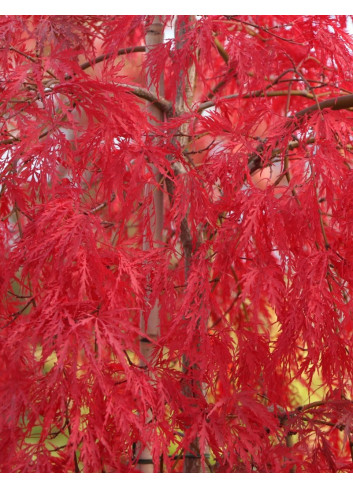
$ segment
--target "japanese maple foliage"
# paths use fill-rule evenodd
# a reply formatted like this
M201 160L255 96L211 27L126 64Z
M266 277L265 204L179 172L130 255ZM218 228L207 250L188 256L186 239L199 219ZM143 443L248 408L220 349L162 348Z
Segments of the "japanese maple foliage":
M350 304L353 291L353 74L353 40L345 16L1 16L0 21L0 321L0 468L2 472L114 472L153 471L274 472L353 472L353 318Z

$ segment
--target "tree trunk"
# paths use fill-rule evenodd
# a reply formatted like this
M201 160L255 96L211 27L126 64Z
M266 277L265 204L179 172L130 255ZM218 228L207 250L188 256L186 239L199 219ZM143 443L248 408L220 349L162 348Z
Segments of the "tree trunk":
M191 63L187 71L179 73L179 82L175 104L175 111L177 115L187 110L187 105L192 102L193 98L196 79L196 72L194 63ZM197 436L192 442L190 446L190 450L185 453L183 469L183 473L198 473L202 471L199 444ZM188 283L190 269L192 258L192 238L187 220L187 216L182 220L181 227L181 239L184 252L185 268L185 283ZM183 356L183 372L191 374L191 381L183 384L183 395L190 397L194 397L197 395L202 395L202 390L201 386L197 386L192 379L192 372L198 366L194 365L190 365L189 359ZM190 27L189 24L194 18L194 16L176 19L175 26L176 50L182 49L185 39L185 35ZM175 174L186 173L180 162L174 162L173 167ZM189 140L186 136L179 136L175 138L183 149ZM180 128L180 134L187 134L188 130L188 124L183 124Z
M153 191L153 201L149 211L149 217L148 221L153 239L153 246L162 241L163 221L164 212L163 207L163 192L158 188L151 184L146 184L145 189L145 199ZM164 27L161 16L155 16L151 25L146 25L145 43L146 41L146 56L148 56L157 44L163 43L164 37ZM153 340L157 340L160 334L159 327L159 305L157 300L149 315L146 326L143 314L141 314L140 323L140 330ZM148 447L144 447L139 456L138 467L141 472L149 473L154 471L151 451ZM140 352L148 362L151 358L153 348L152 344L143 336L141 336L140 343ZM160 96L164 97L164 81L162 77L158 87L152 83L150 73L147 71L147 85L151 93L157 94L157 88ZM162 121L163 119L163 113L156 105L150 104L147 111L156 119ZM143 249L146 250L150 247L147 230L145 230L143 241ZM161 175L152 163L152 169L157 182L161 182ZM148 293L146 293L146 301L148 301Z

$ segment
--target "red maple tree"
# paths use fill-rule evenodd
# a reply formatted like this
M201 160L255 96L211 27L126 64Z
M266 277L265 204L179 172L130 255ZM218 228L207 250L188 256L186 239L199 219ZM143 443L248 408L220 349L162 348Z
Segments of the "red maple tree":
M0 153L0 352L0 469L4 472L130 472L134 471L289 472L353 472L353 320L350 306L353 284L353 135L352 36L348 34L346 16L96 16L0 16Z

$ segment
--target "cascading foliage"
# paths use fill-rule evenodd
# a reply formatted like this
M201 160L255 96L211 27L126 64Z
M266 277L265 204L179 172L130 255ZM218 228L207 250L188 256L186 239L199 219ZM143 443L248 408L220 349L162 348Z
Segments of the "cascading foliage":
M353 320L351 301L353 282L353 115L353 38L347 29L347 16L178 16L157 18L165 32L164 41L146 47L146 32L157 20L148 16L0 16L0 471L7 472L131 472L144 469L140 453L147 448L154 471L179 472L190 458L202 472L353 472ZM152 311L158 335L148 334Z

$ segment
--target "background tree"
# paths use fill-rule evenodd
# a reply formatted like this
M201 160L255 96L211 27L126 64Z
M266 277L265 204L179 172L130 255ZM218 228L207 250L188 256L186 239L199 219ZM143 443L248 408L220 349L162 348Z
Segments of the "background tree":
M352 43L345 16L4 16L0 18L0 155L0 259L1 317L0 394L0 469L4 472L218 471L297 472L353 471L352 328L351 298L353 282L352 111L353 104Z

